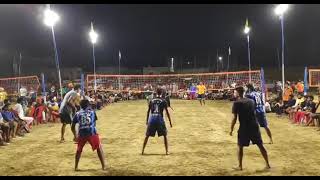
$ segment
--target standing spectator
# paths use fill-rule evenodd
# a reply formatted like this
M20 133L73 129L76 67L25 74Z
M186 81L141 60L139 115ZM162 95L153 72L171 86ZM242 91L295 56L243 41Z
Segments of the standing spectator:
M293 96L293 89L288 85L290 84L285 84L285 87L283 97L283 105L286 106L287 102L288 104L289 98L292 94Z
M303 95L304 91L304 85L302 81L300 79L296 86L297 92L299 94Z

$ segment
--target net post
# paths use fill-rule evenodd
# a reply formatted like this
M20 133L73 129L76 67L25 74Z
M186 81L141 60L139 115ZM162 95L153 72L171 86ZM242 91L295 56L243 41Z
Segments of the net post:
M41 73L41 80L42 94L44 101L45 105L46 103L46 95L45 84L45 80L44 73Z
M81 96L84 96L84 73L81 73L81 83L80 81L81 85Z
M309 68L305 67L304 72L304 94L306 95L308 91L309 88L308 83L308 69Z

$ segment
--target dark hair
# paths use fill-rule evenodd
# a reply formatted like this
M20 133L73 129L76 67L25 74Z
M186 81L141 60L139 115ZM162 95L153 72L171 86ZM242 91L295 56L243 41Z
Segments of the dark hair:
M78 90L82 87L78 84L77 84L74 86L74 90Z
M9 108L9 104L5 104L2 109L4 110L8 110Z
M4 102L4 104L8 104L9 103L9 99L5 99Z
M310 95L309 98L313 101L314 100L314 96Z
M156 92L158 96L159 95L162 95L162 91L163 92L161 88L157 88Z
M239 96L243 97L245 89L244 91L244 87L240 86L238 87L235 88L235 89L239 94Z
M90 104L88 100L86 99L82 100L81 99L80 106L82 109L87 109L85 108L89 107Z
M17 103L20 103L18 104L22 103L22 99L23 100L20 96L17 100Z
M254 91L254 88L252 84L250 83L246 85L249 91Z

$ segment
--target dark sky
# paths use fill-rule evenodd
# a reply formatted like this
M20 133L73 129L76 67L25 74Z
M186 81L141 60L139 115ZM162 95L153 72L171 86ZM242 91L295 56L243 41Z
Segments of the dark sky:
M55 27L58 48L62 67L77 65L86 68L92 62L91 53L91 45L88 40L88 31L90 27L90 20L94 21L96 31L100 34L99 41L96 46L97 66L108 66L117 65L118 49L122 52L124 66L139 67L150 65L155 66L162 66L167 64L168 57L172 56L182 59L186 59L197 56L198 66L207 66L209 60L215 61L217 47L221 54L226 56L228 45L232 47L232 64L247 66L247 59L246 38L242 32L246 17L250 18L249 22L252 27L251 38L252 62L253 66L272 66L277 67L277 49L281 45L280 22L273 12L274 5L270 4L248 5L225 5L219 4L203 5L176 5L172 4L164 5L127 5L123 4L103 5L57 5L51 7L60 14L61 20ZM42 12L45 5L0 5L0 58L5 59L11 59L15 51L21 51L24 56L40 58L46 58L53 55L52 40L50 30L43 25L42 18ZM291 5L289 10L285 17L286 53L286 59L289 66L300 65L319 65L320 47L320 5L310 5Z

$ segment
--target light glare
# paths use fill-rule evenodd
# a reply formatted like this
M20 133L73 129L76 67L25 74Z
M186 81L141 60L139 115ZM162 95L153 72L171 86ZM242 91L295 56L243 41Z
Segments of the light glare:
M244 33L247 34L250 32L250 28L246 26L244 29Z
M93 29L89 32L89 36L92 44L95 44L97 41L98 35Z
M60 18L59 15L50 9L49 8L45 10L44 13L44 24L47 26L52 27L58 22Z
M289 5L287 4L279 4L275 9L275 14L279 16L282 16L288 9Z

